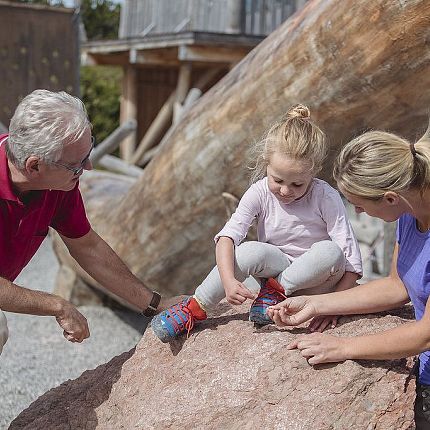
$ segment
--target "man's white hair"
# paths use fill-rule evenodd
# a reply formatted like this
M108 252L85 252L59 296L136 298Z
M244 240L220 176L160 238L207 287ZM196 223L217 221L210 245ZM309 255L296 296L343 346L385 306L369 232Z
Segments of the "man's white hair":
M8 159L19 169L24 169L26 160L31 156L36 156L45 161L58 161L61 157L64 146L72 143L79 139L87 129L91 127L84 104L81 100L64 92L53 92L46 90L35 90L24 98L17 107L10 123L6 149Z

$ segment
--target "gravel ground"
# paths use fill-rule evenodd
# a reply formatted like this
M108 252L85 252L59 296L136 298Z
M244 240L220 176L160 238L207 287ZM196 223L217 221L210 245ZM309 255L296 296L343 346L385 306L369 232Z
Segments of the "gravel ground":
M53 317L40 317L6 313L10 334L9 339L0 358L0 429L7 429L12 420L42 394L65 381L79 377L85 370L92 369L118 355L133 348L141 337L147 323L146 319L128 311L119 311L115 312L108 308L97 306L81 306L80 311L88 318L92 336L81 344L73 344L64 339L61 330ZM21 285L48 292L53 290L58 263L51 247L50 239L47 239L29 264L21 274L16 282Z

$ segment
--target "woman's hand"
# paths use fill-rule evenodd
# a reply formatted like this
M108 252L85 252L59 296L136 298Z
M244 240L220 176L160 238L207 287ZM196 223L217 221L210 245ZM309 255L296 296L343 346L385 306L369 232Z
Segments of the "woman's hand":
M314 333L307 335L300 335L286 347L289 349L298 349L303 357L306 358L310 365L314 365L322 363L337 362L343 361L349 358L346 351L346 345L349 339L318 333Z
M224 282L224 287L226 294L226 298L229 303L235 305L239 305L243 303L248 299L254 300L256 298L256 294L252 293L243 283L235 279Z
M335 328L337 325L338 319L341 317L338 315L323 315L325 316L320 316L314 317L308 327L311 332L322 332L327 328Z
M308 320L317 315L316 308L311 296L298 296L296 297L288 298L276 305L272 306L267 309L267 315L279 326L296 326Z

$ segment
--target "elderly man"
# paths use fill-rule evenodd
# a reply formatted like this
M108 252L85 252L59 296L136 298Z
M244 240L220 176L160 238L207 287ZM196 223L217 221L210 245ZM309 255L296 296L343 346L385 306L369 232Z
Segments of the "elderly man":
M133 275L122 261L100 236L92 229L86 215L78 184L82 172L92 168L89 157L94 145L90 124L83 103L78 99L64 92L55 93L45 90L36 90L21 101L11 120L8 135L0 136L0 309L10 312L39 315L54 316L68 341L81 342L90 335L86 319L73 305L60 297L14 284L15 279L37 250L46 236L50 227L58 232L71 254L81 267L103 286L143 311L144 315L151 316L171 304L157 293L152 291ZM0 354L8 335L5 315L0 311Z

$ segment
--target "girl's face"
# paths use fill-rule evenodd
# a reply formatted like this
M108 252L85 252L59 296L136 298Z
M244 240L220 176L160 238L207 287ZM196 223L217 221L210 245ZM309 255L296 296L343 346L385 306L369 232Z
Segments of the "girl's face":
M288 204L301 198L307 191L313 178L312 165L309 161L292 159L287 156L275 152L271 157L267 169L268 185L270 190L281 203Z

